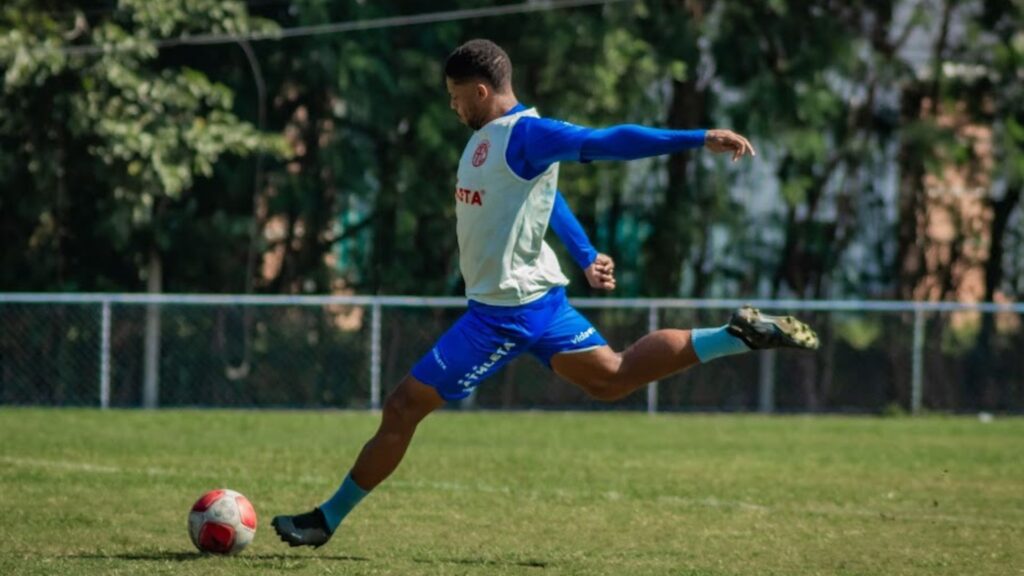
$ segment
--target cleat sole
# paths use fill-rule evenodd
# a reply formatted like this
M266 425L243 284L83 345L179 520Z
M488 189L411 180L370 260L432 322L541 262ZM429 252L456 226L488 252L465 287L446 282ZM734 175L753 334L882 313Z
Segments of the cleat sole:
M820 342L818 335L806 324L792 316L774 316L763 314L758 310L749 306L745 306L736 312L729 325L729 332L743 340L751 349L784 348L795 348L809 350L815 350L819 348Z

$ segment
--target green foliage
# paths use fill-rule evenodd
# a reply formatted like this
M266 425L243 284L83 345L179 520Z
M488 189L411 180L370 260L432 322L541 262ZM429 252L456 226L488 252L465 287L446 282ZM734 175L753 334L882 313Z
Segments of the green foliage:
M896 402L891 402L886 405L881 415L888 418L904 418L908 416L907 410L900 404Z
M836 334L853 348L857 350L866 350L878 342L883 333L884 323L877 318L858 316L854 316L836 321L835 328Z
M230 111L232 94L226 86L211 83L203 74L191 69L144 76L135 74L117 62L103 60L89 71L83 82L93 88L74 101L73 134L97 142L89 149L93 156L115 170L123 179L115 189L115 196L141 195L142 204L153 205L152 194L177 198L192 186L196 177L212 177L214 164L226 153L245 154L264 150L284 153L283 143L277 138L261 135L249 124L240 122Z
M1 105L21 115L0 123L0 137L13 161L2 173L4 188L52 190L56 195L56 210L41 206L40 225L29 235L49 247L35 246L58 270L65 268L63 238L85 241L90 227L101 232L109 246L140 265L151 248L170 250L167 231L159 219L173 220L183 198L200 179L214 177L214 166L227 155L271 154L285 157L289 153L281 136L261 133L234 113L233 90L193 68L160 63L154 39L205 32L233 32L272 27L271 23L248 18L243 2L216 2L211 0L139 2L127 0L89 25L81 12L51 12L45 6L23 5L6 9L0 19L0 68L4 73ZM61 288L62 278L6 277L3 282L9 288ZM64 52L68 36L102 48L101 54ZM70 218L69 210L95 213L95 220L83 222ZM81 281L87 285L97 281L95 272ZM85 253L104 248L82 246ZM27 170L16 168L20 156ZM128 273L137 281L140 271ZM132 281L119 287L131 290ZM72 33L63 27L74 24Z
M960 357L975 347L982 325L981 314L962 313L948 330L943 332L941 346L943 353L951 357Z
M240 33L424 12L424 4L407 0L358 1L122 0L97 9L69 0L10 0L0 10L0 186L4 238L13 247L0 270L33 269L27 274L0 273L4 288L138 288L147 253L155 246L174 264L167 281L185 290L236 291L250 284L269 292L327 291L343 285L362 292L460 294L451 195L455 167L467 133L448 108L440 67L450 48L471 37L493 37L513 55L517 95L544 114L591 126L628 122L683 128L727 126L749 135L760 152L757 160L736 167L698 152L643 163L564 166L561 187L600 248L620 257L620 295L860 297L889 296L907 282L899 256L919 248L913 233L899 234L899 224L921 214L892 216L894 204L923 211L911 201L925 174L940 174L952 164L974 171L985 165L970 141L931 112L931 99L994 131L995 180L1013 186L1024 180L1024 122L1019 72L1024 46L1019 3L991 0L972 11L950 2L958 30L939 53L907 49L903 39L935 36L944 14L910 2L639 2L252 43L268 94L261 102L249 63L236 45L157 47L156 41L214 33ZM431 5L432 11L479 7L476 0L451 0ZM246 265L253 227L269 230L255 238L255 272ZM91 270L84 254L106 253L111 265ZM895 174L900 186L895 199L884 174ZM99 46L101 54L65 52ZM265 106L265 130L254 126ZM574 293L588 293L578 276Z
M118 9L126 15L122 18L130 21L143 37L162 38L172 38L199 34L222 33L242 33L260 31L272 31L277 28L271 21L250 18L245 1L237 0L185 0L177 2L154 2L147 0L119 0Z

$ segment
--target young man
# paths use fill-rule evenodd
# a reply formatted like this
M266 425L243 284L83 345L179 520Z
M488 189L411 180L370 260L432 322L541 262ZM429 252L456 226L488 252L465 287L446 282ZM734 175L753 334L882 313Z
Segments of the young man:
M729 130L663 130L627 125L595 130L547 119L519 104L511 88L512 62L501 48L488 40L473 40L455 49L444 67L451 106L462 122L474 130L460 161L456 186L457 235L469 309L395 388L384 405L380 427L363 449L335 495L309 513L276 517L272 522L281 539L293 546L318 546L328 541L346 515L399 465L421 419L447 402L467 397L473 389L517 355L529 351L562 377L599 400L614 401L651 382L719 357L759 349L783 347L816 349L819 339L808 326L790 317L772 317L748 307L738 310L724 327L688 330L666 329L648 334L619 354L610 348L597 330L567 302L563 288L568 282L550 248L543 239L556 199L559 161L627 160L671 153L698 147L731 154L733 161L756 154L747 139Z

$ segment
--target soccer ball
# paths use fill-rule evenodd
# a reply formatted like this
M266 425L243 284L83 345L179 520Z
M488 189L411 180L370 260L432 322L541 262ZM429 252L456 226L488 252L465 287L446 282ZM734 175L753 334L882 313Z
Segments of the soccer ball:
M196 501L189 514L188 528L190 537L193 543L200 551L221 554L235 554L241 551L253 540L257 526L257 518L254 508L248 499L238 492L227 489L218 489L207 492Z

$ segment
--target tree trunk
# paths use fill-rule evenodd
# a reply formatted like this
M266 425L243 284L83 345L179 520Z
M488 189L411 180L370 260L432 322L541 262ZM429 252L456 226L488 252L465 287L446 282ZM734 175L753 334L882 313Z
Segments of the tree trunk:
M379 294L391 291L389 272L393 269L399 205L398 198L396 160L392 151L392 145L382 138L377 147L379 172L378 177L380 183L375 203L373 232L372 283L373 293Z
M1008 409L1010 400L1008 383L998 383L994 377L998 371L995 363L997 356L992 349L996 325L996 313L982 314L982 323L981 330L969 360L968 376L965 380L964 388L965 400L979 408L983 408L987 398L998 398L998 409ZM1021 198L1021 187L1009 188L1003 198L989 203L993 211L989 254L985 266L985 285L984 302L992 302L1004 276L1003 261L1007 228L1011 217Z
M654 229L646 245L645 285L647 293L663 297L679 295L682 268L687 254L696 245L702 251L707 240L707 219L702 217L708 208L701 202L700 195L687 181L691 156L689 151L671 155L668 161L668 184L664 201L658 208L653 220ZM695 78L684 81L674 81L668 119L669 128L690 129L704 124L704 92L698 89ZM694 285L702 290L707 283L695 277ZM702 294L695 293L696 298Z

